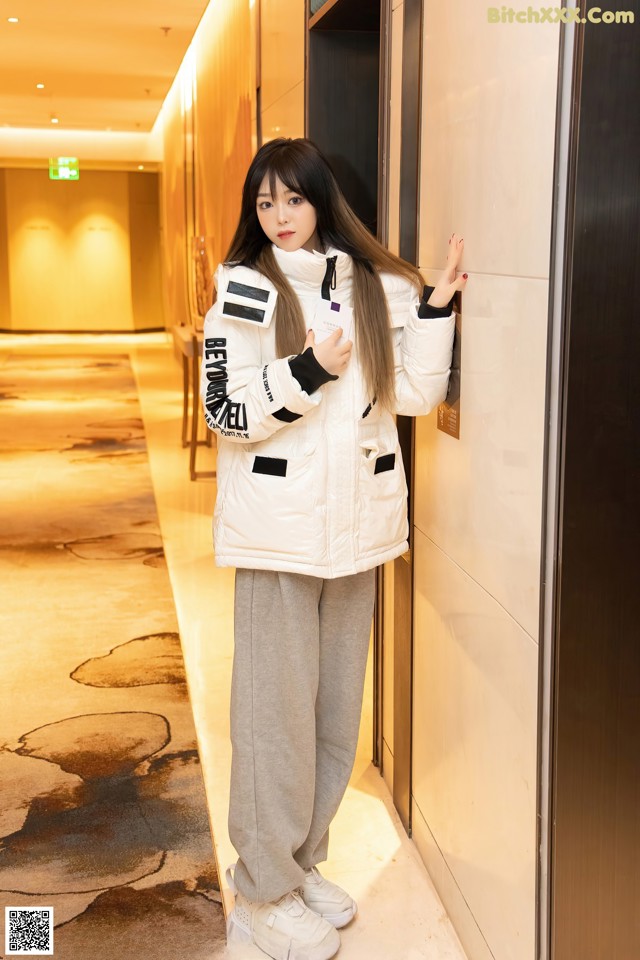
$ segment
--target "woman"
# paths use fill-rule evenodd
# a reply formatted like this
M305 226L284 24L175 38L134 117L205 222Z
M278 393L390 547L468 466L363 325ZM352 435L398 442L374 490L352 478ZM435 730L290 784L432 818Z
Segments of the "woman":
M373 608L375 567L407 550L406 484L393 413L424 415L446 397L455 322L450 303L456 290L463 290L468 276L455 277L464 242L452 235L446 270L435 288L425 287L418 269L385 250L366 230L344 200L326 159L311 141L280 139L264 144L251 163L244 185L240 221L225 261L216 272L217 298L205 321L201 392L207 423L218 436L218 490L214 518L216 564L236 567L234 645L231 709L232 763L229 832L239 857L231 879L237 900L229 921L229 939L250 939L275 960L324 960L334 955L340 942L337 930L353 918L357 905L344 890L322 877L316 865L327 858L328 829L345 791L354 761Z

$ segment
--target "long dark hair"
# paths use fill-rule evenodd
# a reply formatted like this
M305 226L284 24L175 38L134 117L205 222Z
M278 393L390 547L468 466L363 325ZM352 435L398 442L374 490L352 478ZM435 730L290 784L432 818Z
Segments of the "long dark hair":
M394 401L394 362L387 303L378 271L386 271L405 277L414 285L419 296L424 281L417 268L391 253L377 241L361 222L346 201L327 160L315 144L307 139L278 138L263 145L255 155L245 178L239 223L226 256L226 263L240 263L258 270L272 282L278 292L276 316L276 351L281 358L301 351L306 337L304 320L299 302L274 257L271 242L262 229L257 216L257 194L266 176L273 197L277 178L289 189L299 193L315 208L318 235L322 243L349 254L353 261L353 294L355 343L370 398L391 409Z

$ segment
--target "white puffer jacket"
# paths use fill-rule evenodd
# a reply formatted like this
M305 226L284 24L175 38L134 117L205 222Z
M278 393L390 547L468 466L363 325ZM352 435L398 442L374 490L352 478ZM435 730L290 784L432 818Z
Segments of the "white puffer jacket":
M214 516L214 542L216 565L290 571L326 578L355 574L397 557L407 550L407 489L394 417L368 397L355 348L345 374L326 383L327 375L308 350L298 358L276 358L275 324L271 322L276 293L269 279L247 267L219 265L216 274L217 300L205 319L201 391L207 424L218 436L217 478L218 490ZM413 416L426 414L446 397L454 332L454 316L419 318L420 299L409 282L395 275L383 273L381 278L389 306L395 355L397 413ZM328 266L326 258L336 257L332 300L352 307L352 261L349 255L330 248L327 252L285 251L273 245L276 260L300 300L307 328L311 327Z

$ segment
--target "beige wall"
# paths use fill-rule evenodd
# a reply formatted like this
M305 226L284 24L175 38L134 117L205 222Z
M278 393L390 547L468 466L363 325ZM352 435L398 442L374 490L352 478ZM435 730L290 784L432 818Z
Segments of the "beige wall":
M305 4L297 0L260 0L261 28L261 108L262 136L264 142L280 137L304 137L304 59L306 23L305 18Z
M416 433L414 560L415 591L414 738L413 765L414 837L471 960L535 960L536 789L538 622L547 321L559 26L550 24L492 26L474 0L454 0L453 5L432 3L425 6L420 225L420 266L434 280L444 265L449 235L455 230L465 238L464 269L471 275L462 305L461 429L459 441L437 430L435 414L418 419Z
M3 176L7 252L9 304L6 328L17 330L127 330L164 325L159 293L157 216L157 177L153 174L139 174L139 180L145 179L145 204L131 203L129 174L122 172L82 171L78 182L50 181L47 169L6 169ZM138 177L133 177L134 196L139 194ZM137 292L145 290L147 298L143 306ZM132 212L136 215L132 235L130 230Z
M144 329L164 327L164 319L160 248L159 177L155 174L128 173L127 178L129 209L129 236L131 267L131 294L134 329Z

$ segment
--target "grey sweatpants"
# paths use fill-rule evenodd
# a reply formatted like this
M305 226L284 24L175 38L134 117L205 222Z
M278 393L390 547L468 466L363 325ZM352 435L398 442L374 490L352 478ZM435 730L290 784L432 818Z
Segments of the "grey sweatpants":
M327 858L329 826L345 792L355 758L374 599L375 569L342 578L324 579L301 574L262 570L237 569L235 583L235 641L231 698L232 755L229 836L239 856L234 878L239 891L253 901L272 901L301 885L305 870Z

